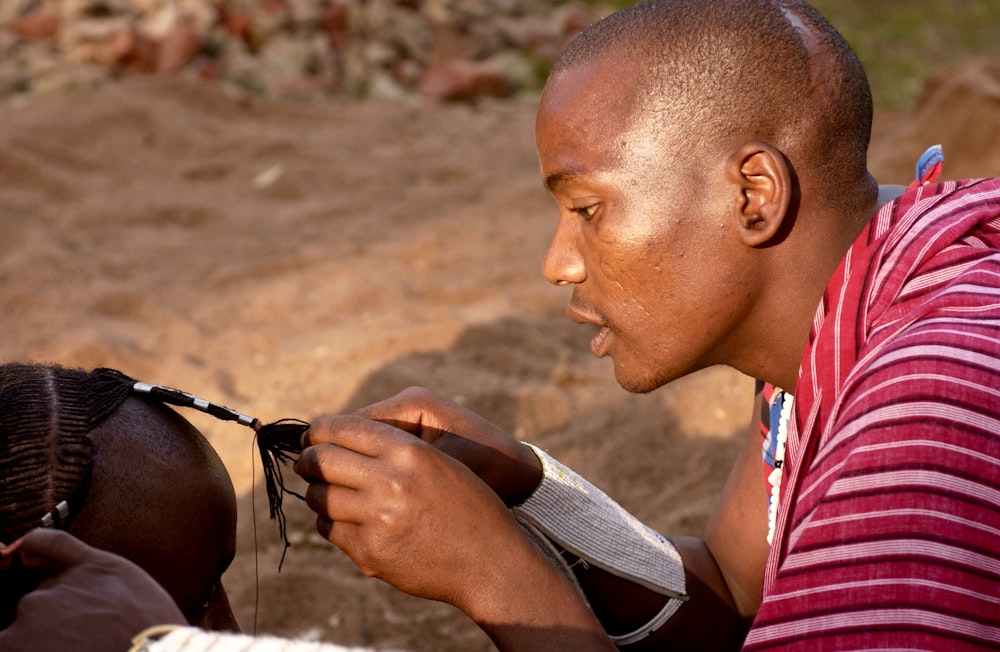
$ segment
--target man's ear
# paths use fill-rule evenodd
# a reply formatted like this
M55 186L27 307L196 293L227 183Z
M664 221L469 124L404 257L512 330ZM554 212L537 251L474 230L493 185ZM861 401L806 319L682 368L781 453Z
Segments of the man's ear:
M733 211L742 241L749 246L758 247L766 245L778 238L787 216L793 190L793 176L786 158L779 150L762 141L751 141L740 147L726 162L728 176L739 196Z

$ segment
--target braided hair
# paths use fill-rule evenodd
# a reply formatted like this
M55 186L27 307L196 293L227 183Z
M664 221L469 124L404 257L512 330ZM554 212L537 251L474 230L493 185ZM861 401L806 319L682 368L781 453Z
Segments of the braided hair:
M162 403L194 408L224 420L236 421L254 430L263 467L271 518L277 522L286 550L289 546L282 507L283 496L287 493L302 499L301 495L285 487L280 464L295 460L301 450L300 438L310 424L296 420L283 420L269 424L172 388L138 382L117 370L100 368L91 371L28 363L0 364L0 547L13 542L35 527L44 526L65 528L82 507L89 488L94 456L90 432L116 411L129 396L144 396Z

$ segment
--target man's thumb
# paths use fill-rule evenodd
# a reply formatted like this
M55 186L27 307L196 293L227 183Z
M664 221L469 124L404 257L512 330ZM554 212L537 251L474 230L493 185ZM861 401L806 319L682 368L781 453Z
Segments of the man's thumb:
M26 567L44 572L51 576L79 563L91 556L100 553L64 531L48 528L39 528L30 532L25 536L20 549L20 556L22 564Z

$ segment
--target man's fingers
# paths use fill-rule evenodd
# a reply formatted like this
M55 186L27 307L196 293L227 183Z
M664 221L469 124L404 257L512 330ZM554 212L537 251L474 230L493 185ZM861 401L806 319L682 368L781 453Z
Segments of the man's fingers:
M85 544L64 531L47 528L38 528L28 533L24 539L20 551L21 562L24 566L53 575L57 574L68 568L91 559L100 558L104 553Z
M411 387L392 397L359 409L348 415L328 417L314 421L311 427L303 434L302 441L303 448L320 443L335 443L363 452L361 445L350 444L351 424L376 423L390 427L396 436L405 433L431 443L452 430L452 426L465 423L469 416L463 408L421 387ZM379 429L367 430L369 441ZM367 454L376 455L375 448L370 448ZM364 426L356 424L354 435L359 427L364 432Z
M419 430L424 414L424 406L433 401L438 402L442 400L428 390L418 387L410 387L389 398L356 410L354 414L368 419L395 424L401 429L416 435L415 430Z
M372 516L370 509L366 509L367 505L358 491L342 487L320 484L310 484L305 493L305 501L308 507L317 514L332 521L359 524L363 523Z
M293 466L294 471L308 482L334 484L349 487L358 487L368 473L373 461L371 457L335 444L315 444L305 449Z
M395 427L378 421L374 421L355 414L320 418L314 421L308 430L303 434L302 443L304 449L317 444L333 444L370 457L377 457L387 446L411 436Z
M461 407L421 387L411 387L390 398L359 409L354 414L372 420L387 424L431 443L448 430L452 420L462 411Z

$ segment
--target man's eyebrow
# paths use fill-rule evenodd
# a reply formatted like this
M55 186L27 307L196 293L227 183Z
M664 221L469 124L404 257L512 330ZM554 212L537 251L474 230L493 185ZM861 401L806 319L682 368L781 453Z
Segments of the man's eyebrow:
M544 186L547 190L552 191L558 186L573 180L582 176L582 175L578 170L566 169L555 172L545 177L544 182Z

